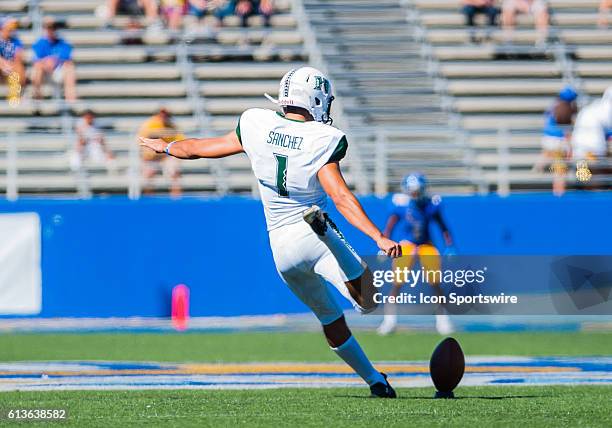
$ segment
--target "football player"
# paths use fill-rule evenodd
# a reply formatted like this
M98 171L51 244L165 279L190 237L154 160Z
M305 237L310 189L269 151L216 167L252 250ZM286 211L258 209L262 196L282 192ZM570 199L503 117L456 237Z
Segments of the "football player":
M401 186L402 192L392 196L393 209L388 218L384 233L385 237L390 237L396 227L400 227L400 243L402 247L402 257L394 261L394 268L412 269L417 258L423 268L427 271L440 270L440 254L437 248L432 243L430 232L430 224L435 221L441 228L447 248L447 253L453 253L453 243L451 235L441 214L441 199L438 195L428 196L426 190L426 179L422 174L414 173L403 178ZM395 305L386 305L384 319L377 331L382 335L387 335L395 331L397 324L397 317ZM436 315L436 328L439 333L445 335L452 333L454 329L449 317L442 305ZM401 284L395 284L390 292L393 297L399 295ZM434 286L437 295L443 294L438 284L429 284Z
M391 257L401 256L401 246L387 237L373 224L343 179L340 168L340 162L346 154L348 143L344 133L331 125L331 104L334 99L331 81L320 71L310 67L302 67L288 72L281 80L278 99L265 95L280 107L282 111L255 108L247 110L241 115L235 130L221 137L167 142L160 139L141 138L142 145L156 152L183 159L218 158L246 152L258 182L275 264L281 277L294 294L310 308L321 322L324 334L332 350L352 368L370 387L371 393L374 397L395 398L396 394L386 379L386 375L375 369L346 324L342 309L334 297L327 283L335 287L361 313L371 312L375 307L373 300L366 297L366 286L362 287L372 276L366 265L348 244L323 209L328 195L345 218L375 242L381 251Z

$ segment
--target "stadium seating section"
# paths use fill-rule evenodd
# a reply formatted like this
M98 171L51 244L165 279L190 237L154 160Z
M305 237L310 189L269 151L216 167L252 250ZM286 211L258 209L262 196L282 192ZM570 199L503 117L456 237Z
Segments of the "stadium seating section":
M421 43L413 35L413 26L407 22L407 10L398 1L386 0L376 2L335 0L329 1L307 0L304 4L329 73L336 85L339 97L348 122L354 149L359 149L362 162L361 176L368 181L367 190L383 194L396 187L402 176L411 170L418 169L429 175L437 189L445 191L472 190L468 167L464 159L464 152L461 142L453 139L451 116L442 107L442 97L435 91L434 82L429 73L427 61L423 58Z
M121 45L123 18L117 18L115 29L104 29L96 11L104 0L43 0L35 3L24 0L0 0L0 13L19 17L24 28L18 33L28 47L34 42L42 17L51 16L65 20L67 27L61 34L75 46L79 100L73 107L62 104L57 87L45 86L45 101L35 104L27 96L17 108L0 102L0 191L6 187L8 135L18 144L19 193L76 193L81 179L70 172L68 152L74 143L72 128L74 116L88 107L96 112L108 133L108 142L117 156L117 171L111 174L99 166L91 166L86 184L90 191L125 193L138 174L131 166L137 154L135 132L144 119L162 105L173 112L181 129L189 135L215 135L232 129L244 108L269 105L260 94L276 92L277 82L287 69L308 60L331 74L338 94L335 116L349 130L352 142L350 178L360 177L353 183L358 190L384 192L396 189L402 175L417 168L429 175L435 189L444 192L465 192L510 189L549 189L551 174L531 171L539 152L542 115L564 83L574 84L587 98L599 96L612 80L612 30L597 29L597 0L551 0L551 41L545 48L534 46L536 35L531 17L520 17L511 44L504 40L501 29L494 32L490 43L471 44L456 0L307 0L299 1L279 0L271 28L265 28L260 17L251 18L251 28L241 29L237 18L230 17L223 28L203 30L189 27L180 35L164 31L143 33L143 45ZM202 160L182 163L182 185L188 192L251 192L255 183L245 156L219 162ZM167 183L160 177L154 185L166 190ZM6 87L0 85L0 96L6 96Z
M597 29L598 0L550 0L551 21L550 42L545 50L534 47L536 37L532 17L520 16L510 44L505 40L503 32L498 29L492 36L493 42L479 45L469 44L469 32L464 26L456 1L450 0L412 0L414 18L421 28L420 36L427 47L439 89L448 96L451 109L460 115L461 126L469 136L469 144L486 186L494 187L499 178L499 170L507 167L511 188L549 188L550 174L531 172L540 150L540 132L543 123L542 114L551 104L554 97L565 84L571 84L586 96L581 99L583 103L600 96L612 82L612 30Z
M490 43L472 44L457 0L385 0L381 1L305 0L333 78L347 87L343 97L352 97L347 108L353 130L361 124L369 127L366 133L392 133L387 143L389 188L396 188L402 174L409 168L424 170L443 191L534 189L550 189L551 174L531 171L540 150L540 134L543 123L542 115L564 84L573 84L583 95L582 103L599 96L612 81L612 30L597 29L598 0L552 0L550 41L546 47L535 47L536 35L531 17L521 16L510 41L505 40L502 30L498 28L493 32Z
M19 193L74 193L83 187L83 179L69 170L69 153L75 138L72 132L74 117L85 109L93 110L106 130L108 143L117 157L115 173L109 174L102 165L90 165L86 182L89 191L126 193L133 177L138 175L130 165L130 155L137 156L136 132L144 120L162 106L167 107L174 115L179 128L188 135L218 135L234 128L240 113L246 108L270 105L263 96L264 92L276 93L280 77L291 67L305 62L302 39L290 10L290 1L276 1L277 13L272 19L270 28L264 28L261 17L251 17L249 29L241 28L237 17L228 17L223 28L213 31L214 25L186 28L183 34L174 35L166 31L143 32L142 45L121 45L123 27L126 17L117 17L114 29L103 29L103 22L94 12L105 0L44 0L33 10L37 3L17 0L1 0L0 13L19 17L23 26L30 29L18 32L27 48L36 40L35 16L53 17L66 21L67 28L60 33L75 46L74 56L77 66L79 102L72 106L64 106L59 96L59 90L51 84L45 86L45 101L35 104L27 95L16 108L0 102L0 190L6 186L7 152L10 137L17 141L18 155L17 166ZM250 192L256 184L245 156L214 162L204 160L185 162L181 164L183 188L188 191L217 192ZM167 190L168 182L160 176L153 185L161 190ZM1 85L0 96L6 96L6 87Z

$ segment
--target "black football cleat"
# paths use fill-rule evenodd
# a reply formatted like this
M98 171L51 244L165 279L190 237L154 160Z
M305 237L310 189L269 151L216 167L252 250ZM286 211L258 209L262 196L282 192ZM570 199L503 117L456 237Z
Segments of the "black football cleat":
M303 212L303 218L311 227L314 232L319 236L323 236L327 233L328 227L332 230L344 241L346 245L350 247L344 236L332 220L329 215L316 205L310 206L310 208Z
M327 221L326 214L316 204L311 207L303 212L303 219L310 225L312 229L317 235L321 236L325 235L327 228Z
M391 386L387 380L387 375L381 372L382 376L384 377L385 381L384 383L380 382L370 386L371 397L378 398L397 398L397 395L395 391Z

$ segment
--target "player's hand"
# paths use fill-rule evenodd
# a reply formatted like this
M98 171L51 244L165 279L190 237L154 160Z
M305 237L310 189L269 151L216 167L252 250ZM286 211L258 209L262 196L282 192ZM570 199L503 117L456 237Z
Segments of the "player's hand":
M139 137L140 141L141 141L140 146L148 148L156 152L157 153L164 153L164 149L166 148L167 143L162 139L156 139Z
M394 258L401 257L402 253L401 246L400 244L392 240L382 236L376 242L381 251L382 251L388 256Z

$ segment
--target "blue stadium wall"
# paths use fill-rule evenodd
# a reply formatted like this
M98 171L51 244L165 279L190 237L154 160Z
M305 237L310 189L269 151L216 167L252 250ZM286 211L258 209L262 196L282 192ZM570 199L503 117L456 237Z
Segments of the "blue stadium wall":
M133 201L122 198L93 199L88 201L23 199L16 202L0 201L0 213L21 212L37 212L41 220L43 291L42 317L90 317L169 316L171 288L182 282L191 288L191 316L227 316L303 312L308 311L288 290L277 276L269 247L262 209L259 201L247 198L227 197L219 199L188 198L180 200L149 198ZM444 197L444 212L460 253L471 254L559 255L564 254L612 254L612 194L583 194L575 193L559 198L548 195L516 195L504 198L493 196ZM332 208L332 214L354 247L362 254L373 254L376 250L371 242L342 220ZM388 211L389 199L366 197L361 200L376 223L383 226ZM439 232L434 232L435 238L439 242Z

